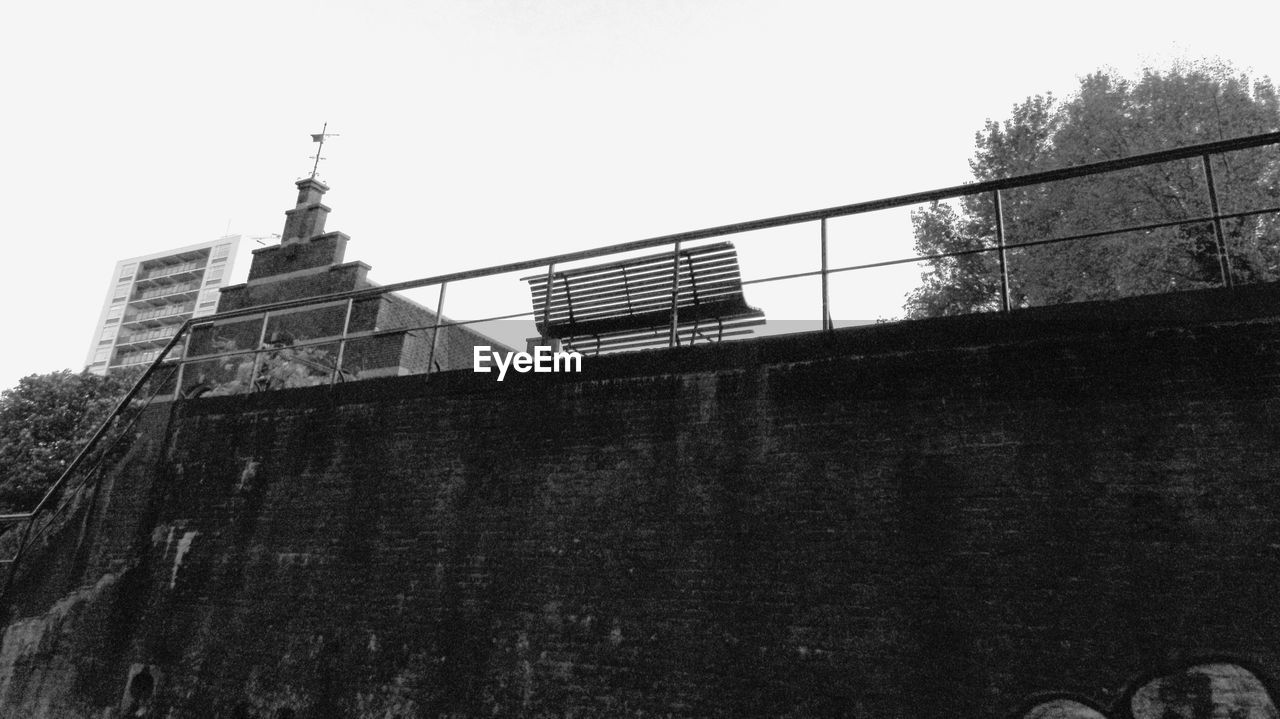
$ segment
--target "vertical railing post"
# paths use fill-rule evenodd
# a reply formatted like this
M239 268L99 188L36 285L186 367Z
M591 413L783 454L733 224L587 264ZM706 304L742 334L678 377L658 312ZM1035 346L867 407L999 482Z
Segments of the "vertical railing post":
M996 237L999 255L1001 307L1003 312L1009 312L1011 308L1010 302L1004 225L1002 210L1001 194L999 190L994 190L992 194L994 203Z
M1221 281L1224 287L1233 287L1233 280L1228 249L1225 240L1220 215L1220 210L1209 154L1201 155L1206 180L1212 215L1212 222L1215 235L1216 249L1220 272Z
M258 389L259 372L261 368L261 363L266 337L266 332L271 313L267 312L263 314L262 325L257 345L255 349L252 368L249 378L249 391L252 392Z
M185 332L185 336L181 356L177 359L178 367L176 374L174 389L174 400L182 398L182 390L186 364L190 355L190 347L192 335L195 326L191 325L179 330Z
M542 322L544 331L550 329L550 317L552 305L552 297L556 264L553 261L548 267L545 288L545 293ZM560 347L560 342L558 338L550 338L540 333L541 340L547 341L553 351L559 351Z
M354 299L348 297L343 327L339 342L339 346L334 368L331 377L331 384L336 383L342 371L342 367L344 360L350 321L352 314Z
M428 361L427 373L428 375L433 371L434 363L434 357L436 353L441 326L444 320L443 310L447 285L447 282L442 282L440 288L439 296L437 305L435 326L432 333L432 338Z
M671 347L679 346L678 327L678 299L680 287L680 257L681 243L677 241L674 243L671 304L671 319L669 341Z
M543 322L544 328L549 326L552 301L552 296L555 268L555 263L549 263L546 280L543 313Z
M824 330L833 330L829 306L829 276L827 218L822 218L820 222L821 230L821 277L822 325Z

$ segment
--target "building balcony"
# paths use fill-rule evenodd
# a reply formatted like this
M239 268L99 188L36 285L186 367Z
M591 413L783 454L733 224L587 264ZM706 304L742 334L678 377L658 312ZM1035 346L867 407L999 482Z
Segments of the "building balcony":
M163 307L132 312L126 315L121 325L135 331L139 328L156 328L179 324L192 314L194 308L189 304L171 305Z
M176 333L178 325L173 325L156 329L146 329L138 330L120 338L117 342L117 347L126 347L134 351L165 346Z
M150 288L187 280L194 280L198 281L203 274L205 269L204 263L183 263L185 264L155 270L138 276L134 285L139 288Z
M154 348L145 350L118 354L109 364L109 369L137 367L149 364L159 356L161 348ZM168 359L175 359L181 356L181 347L177 347L168 355Z
M128 303L132 307L150 307L157 308L177 304L185 304L193 301L200 288L199 282L189 283L155 286L139 293Z

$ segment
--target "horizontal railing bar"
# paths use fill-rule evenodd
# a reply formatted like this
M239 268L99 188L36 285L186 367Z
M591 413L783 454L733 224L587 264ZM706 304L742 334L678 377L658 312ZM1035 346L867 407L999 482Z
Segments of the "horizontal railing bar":
M773 282L807 277L818 276L822 274L822 269L812 271L760 278L745 280L741 282L743 286ZM972 253L989 251L986 247L981 249L970 251L965 251L965 253ZM828 270L828 273L834 272L836 270Z
M1090 239L1112 235L1143 231L1187 224L1210 222L1214 219L1214 215L1210 214L1185 219L1140 225L1128 226L1116 229L1096 231L1092 232L1013 244L1006 244L1006 248L1023 247L1085 239ZM1271 212L1280 214L1280 206L1269 208L1217 215L1217 219L1232 219Z
M353 342L410 332L521 318L534 316L534 311L522 312L477 319L451 321L435 324L388 328L377 330L367 330L352 332L345 335L333 335L318 339L299 340L289 345L239 349L213 354L203 354L182 358L179 362L186 364L195 364L244 355L251 355L262 352L269 352L300 347L334 344L344 341Z
M265 350L261 348L241 349L228 351L216 354L193 355L182 359L181 362L188 365L243 355L252 355Z
M1270 213L1280 213L1280 205L1267 208L1231 213L1220 213L1217 217L1224 220L1263 214ZM1208 218L1211 220L1212 216Z
M1006 243L1005 250L1086 239L1093 239L1105 236L1189 224L1209 222L1213 220L1213 215L1208 215L1172 221L1133 226L1090 233L1018 243ZM829 269L828 273L834 273L890 266L988 252L999 251L999 247L991 246L871 263ZM758 284L821 275L821 270L746 280L742 281L742 285ZM1280 213L1280 205L1276 207L1222 214L1218 215L1219 219L1231 219L1269 213Z
M533 317L536 313L532 311L525 311L518 313L510 314L478 319L453 321L441 323L434 326L439 327L464 326L470 324L475 324L485 322L499 321L524 317Z
M525 317L531 317L535 314L532 310L516 313L476 319L448 321L427 325L412 325L404 327L398 327L350 334L345 338L349 341L415 331L454 327L465 327L466 325L520 318Z
M194 355L180 360L185 364L192 364L217 359L258 353L277 352L284 350L319 346L335 344L344 340L343 336L330 336L326 338L297 340L290 344L272 345L265 345L261 347L232 350L215 354L208 354ZM344 339L351 339L359 337L353 333Z

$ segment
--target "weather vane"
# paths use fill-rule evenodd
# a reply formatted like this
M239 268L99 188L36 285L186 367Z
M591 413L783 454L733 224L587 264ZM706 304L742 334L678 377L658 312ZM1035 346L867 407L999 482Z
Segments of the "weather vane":
M326 138L332 136L340 136L337 134L332 134L326 133L327 127L327 122L325 122L322 128L322 132L318 134L311 134L312 141L319 143L319 147L317 148L316 155L311 158L315 160L310 178L315 179L317 172L319 160L326 159L321 156L321 151Z

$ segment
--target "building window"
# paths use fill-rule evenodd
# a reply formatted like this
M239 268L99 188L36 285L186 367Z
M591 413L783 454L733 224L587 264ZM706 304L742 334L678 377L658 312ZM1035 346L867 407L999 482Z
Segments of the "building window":
M215 259L224 258L228 256L230 247L230 244L217 245L213 250L212 257Z
M123 279L132 276L137 266L136 263L130 263L122 267L119 277Z
M104 340L110 340L114 339L117 335L118 331L118 327L110 327L103 330L100 337Z
M216 280L222 278L224 271L225 267L216 267L208 270L206 274L206 279L214 279Z
M110 319L115 318L119 318L123 311L123 305L115 305L108 310L107 318Z
M104 362L110 357L111 350L110 347L96 350L94 357L94 364Z

